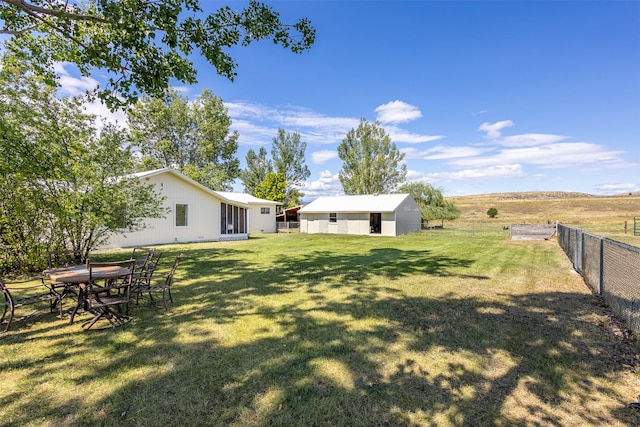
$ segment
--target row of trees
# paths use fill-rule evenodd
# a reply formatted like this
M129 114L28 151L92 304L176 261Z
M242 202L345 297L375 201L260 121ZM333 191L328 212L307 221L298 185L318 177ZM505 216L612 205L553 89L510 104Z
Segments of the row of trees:
M244 187L244 191L259 198L281 202L287 207L291 207L301 204L304 194L298 189L311 174L305 160L306 142L302 141L299 133L288 133L279 128L277 136L272 139L271 158L269 158L265 147L260 147L257 152L250 148L246 156L246 168L240 175Z
M130 231L144 226L144 218L164 215L158 195L129 174L147 168L172 165L211 188L227 189L240 172L236 157L237 135L228 133L229 121L219 99L205 91L195 103L189 103L167 89L174 80L191 85L196 82L197 72L189 56L196 51L210 62L218 74L233 80L238 66L228 52L235 46L244 46L266 38L297 54L310 48L315 38L315 30L308 19L302 18L290 25L282 21L277 11L265 4L252 0L242 9L225 6L205 15L198 0L104 0L88 2L63 2L56 0L0 0L0 29L3 57L0 73L0 170L4 176L0 186L0 269L41 269L48 249L68 248L86 254L113 232ZM59 83L54 64L61 62L74 63L84 77L97 70L106 77L106 84L88 90L87 97L100 97L109 108L130 107L144 98L129 114L130 133L111 125L97 131L94 126L94 118L82 112L85 99L60 99L55 95ZM164 119L173 120L172 127L165 127Z
M170 79L193 84L197 74L187 55L196 47L220 74L233 80L236 64L226 51L230 47L268 38L297 54L311 47L316 31L305 18L292 25L284 24L272 7L250 0L246 8L236 12L225 6L204 18L197 0L124 1L104 0L86 5L50 0L0 0L0 34L10 35L5 41L0 80L0 170L5 178L0 184L0 244L3 250L2 267L29 269L41 267L46 251L64 247L86 254L114 233L142 229L146 218L163 216L162 201L152 188L135 179L133 172L169 166L177 168L191 178L215 190L230 190L234 181L240 177L248 193L292 206L302 203L301 186L311 173L305 163L306 144L298 134L279 129L273 140L269 159L266 148L248 151L245 171L237 160L238 134L230 131L231 122L221 99L206 89L192 102L169 88ZM350 131L337 149L343 164L339 177L346 194L390 193L407 177L403 156L378 122L370 123L363 119L357 128ZM96 68L109 74L108 84L86 93L88 98L98 95L112 108L127 106L127 129L108 125L99 130L94 127L95 118L82 111L86 98L60 99L56 94L58 83L53 64L58 61L74 62L84 76ZM456 210L445 202L439 190L427 186L397 189L413 193L426 219L450 219Z

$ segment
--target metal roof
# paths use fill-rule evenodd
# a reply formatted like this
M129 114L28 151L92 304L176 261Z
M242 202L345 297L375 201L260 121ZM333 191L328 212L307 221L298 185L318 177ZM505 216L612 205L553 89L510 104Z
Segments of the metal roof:
M245 193L229 192L217 191L217 193L221 195L230 200L236 201L241 203L250 204L264 204L279 205L284 204L279 202L263 199L258 198L252 195Z
M309 204L300 209L299 213L318 213L349 212L393 212L405 201L407 197L412 197L408 194L381 194L377 195L356 195L328 197L320 197Z
M158 169L131 174L130 176L142 179L166 173L171 174L196 187L199 188L207 193L216 197L229 204L237 205L244 208L250 208L248 203L237 200L230 199L226 197L220 192L215 191L203 185L172 168L167 167L167 168Z

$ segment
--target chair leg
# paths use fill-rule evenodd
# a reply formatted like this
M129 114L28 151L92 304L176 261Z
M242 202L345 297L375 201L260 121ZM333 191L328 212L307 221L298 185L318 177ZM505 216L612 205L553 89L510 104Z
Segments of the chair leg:
M81 326L84 330L87 330L91 328L103 315L104 314L102 310L100 310L100 312L92 319L83 323Z
M11 325L14 317L14 311L15 309L12 304L10 307L10 311L6 326L4 332L7 332L10 328ZM5 307L5 311L6 313L6 309ZM4 319L4 315L3 313L3 317Z
M78 297L76 305L73 310L70 316L70 324L73 324L74 318L81 304L83 304L84 301L83 292L81 288L78 293Z

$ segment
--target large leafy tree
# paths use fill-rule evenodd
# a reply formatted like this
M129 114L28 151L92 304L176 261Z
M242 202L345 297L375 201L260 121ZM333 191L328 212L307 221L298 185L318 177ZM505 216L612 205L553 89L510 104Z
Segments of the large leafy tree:
M459 208L451 201L446 200L443 195L441 190L436 188L429 184L414 182L406 182L396 189L396 193L408 193L413 197L421 211L422 219L427 222L437 220L441 220L443 225L444 220L454 220L460 216Z
M110 125L99 132L93 127L94 117L82 112L82 99L57 99L54 88L46 84L14 57L8 56L3 59L0 75L0 171L4 179L0 180L0 243L3 247L3 267L27 270L42 267L48 250L66 248L85 254L108 239L110 234L142 229L145 225L145 218L163 216L161 201L151 187L128 175L133 169L134 162L131 153L125 147L125 136L121 130Z
M260 147L257 154L253 149L249 149L245 157L246 161L246 168L240 173L240 177L243 184L245 193L255 195L255 190L265 179L268 173L273 171L272 161L268 159L266 147Z
M299 133L287 133L282 129L278 129L278 135L274 137L271 152L273 160L274 171L279 174L283 174L286 184L286 195L285 206L290 207L300 204L303 194L296 187L302 185L306 179L310 176L310 171L307 166L305 160L306 142L302 141Z
M238 145L238 132L230 132L231 121L221 99L213 95L209 90L205 89L195 101L191 102L174 90L169 91L166 99L144 98L130 109L127 116L133 145L139 148L142 156L143 168L148 169L167 167L175 167L189 177L215 190L230 190L234 179L240 175L239 161L236 156Z
M357 129L351 129L338 147L338 154L343 163L339 176L345 194L350 195L385 193L392 192L398 184L404 180L407 172L406 165L401 163L405 155L399 151L379 122L370 123L365 119L361 119Z
M215 68L217 73L232 80L236 74L237 65L229 52L234 45L246 46L257 40L268 39L297 54L307 49L314 43L315 30L308 19L303 18L292 24L282 23L279 13L269 6L254 0L250 0L244 9L234 10L227 5L208 15L201 9L199 0L92 0L85 3L54 0L0 0L0 33L11 36L7 48L31 60L39 73L54 81L52 64L59 61L75 63L83 75L88 75L95 69L109 74L108 85L96 89L96 93L112 108L135 102L140 94L157 97L163 96L172 78L191 85L197 81L196 68L188 57L195 51L205 57Z
M286 180L283 174L279 173L269 172L265 178L256 188L254 194L255 197L278 202L285 202L286 194Z

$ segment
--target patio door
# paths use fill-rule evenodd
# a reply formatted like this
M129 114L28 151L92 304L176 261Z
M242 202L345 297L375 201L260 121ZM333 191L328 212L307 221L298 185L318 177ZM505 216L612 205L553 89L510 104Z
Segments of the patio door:
M370 234L380 234L381 232L381 213L370 213Z

